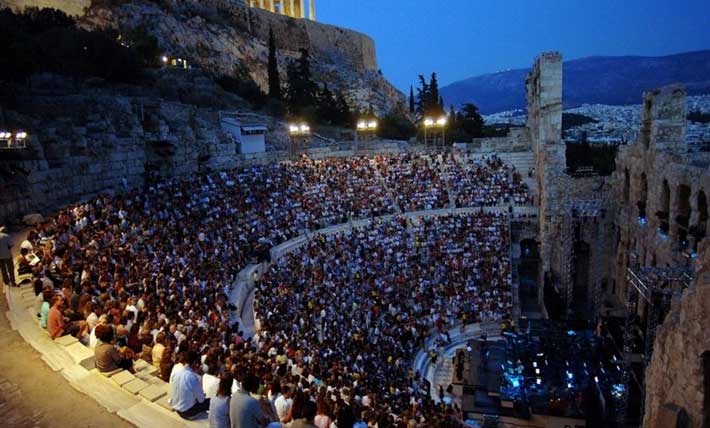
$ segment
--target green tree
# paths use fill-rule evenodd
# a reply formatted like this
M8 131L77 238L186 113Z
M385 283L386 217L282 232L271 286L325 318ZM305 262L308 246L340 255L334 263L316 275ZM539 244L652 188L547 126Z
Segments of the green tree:
M484 121L476 105L471 103L465 103L456 118L456 122L457 128L461 130L467 137L474 138L482 136L483 132Z
M336 95L337 115L337 119L336 124L340 126L349 128L354 125L355 117L343 92L338 90Z
M268 63L267 67L269 96L274 99L280 100L282 97L281 86L277 60L276 45L273 30L271 27L269 31L268 54Z
M430 89L429 114L434 115L438 115L444 112L441 106L442 101L440 95L437 76L435 72L431 76L430 85L429 83Z
M410 85L409 105L409 112L412 114L416 113L415 112L415 103L414 96L413 85Z
M420 85L417 89L417 94L416 113L419 120L423 119L429 112L430 107L431 103L431 91L430 86L427 82L423 75L419 75L418 77Z
M319 91L316 112L320 121L330 124L335 124L339 121L338 112L338 104L334 93L330 91L326 83L321 91Z
M287 96L288 103L291 114L300 116L305 108L315 106L318 87L312 80L310 65L310 55L308 49L301 49L301 55L299 59L291 63L287 68L288 85Z
M156 37L149 33L144 25L132 28L127 32L124 37L130 48L137 54L143 67L148 67L155 68L160 66L160 57L162 52L158 44Z
M379 121L378 132L377 131L378 136L384 139L403 140L408 140L417 134L417 127L409 120L402 108L395 108L386 113Z

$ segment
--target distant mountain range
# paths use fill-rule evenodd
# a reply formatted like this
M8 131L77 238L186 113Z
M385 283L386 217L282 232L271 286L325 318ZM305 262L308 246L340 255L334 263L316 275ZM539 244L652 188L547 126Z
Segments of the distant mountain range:
M710 94L710 50L705 50L658 57L622 56L617 57L597 56L567 61L563 63L563 100L565 108L573 108L583 104L606 104L610 105L641 104L643 91L672 83L681 83L685 85L689 95ZM443 87L440 91L444 98L446 105L453 105L457 108L464 103L471 102L477 105L482 113L487 114L514 109L525 108L525 79L530 69L518 69L472 77Z

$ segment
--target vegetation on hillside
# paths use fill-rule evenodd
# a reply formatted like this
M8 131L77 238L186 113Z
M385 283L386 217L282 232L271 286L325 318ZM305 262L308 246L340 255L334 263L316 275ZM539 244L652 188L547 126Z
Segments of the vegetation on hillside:
M562 130L563 132L570 129L584 125L590 123L595 123L599 122L595 119L585 115L574 113L562 113Z
M710 113L704 113L698 110L695 111L691 112L690 112L687 117L688 120L695 123L701 123L703 124L710 123Z
M594 173L603 176L611 175L615 169L615 161L618 150L618 145L606 144L597 144L591 145L585 137L579 142L570 142L566 143L566 163L568 171L573 174L581 170L592 168Z
M76 27L73 19L62 12L54 9L27 8L22 12L16 13L8 9L0 10L0 44L5 49L0 57L0 80L12 82L28 83L31 75L38 72L49 72L63 75L78 81L90 77L96 77L115 82L132 82L141 79L144 67L159 66L160 51L156 40L140 27L124 34L112 30L88 31Z

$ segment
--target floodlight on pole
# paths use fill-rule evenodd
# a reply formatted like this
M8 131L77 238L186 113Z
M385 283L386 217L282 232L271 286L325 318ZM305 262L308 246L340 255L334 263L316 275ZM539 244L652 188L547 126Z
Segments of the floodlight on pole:
M305 123L292 123L288 125L288 129L290 137L290 147L291 155L294 156L296 155L296 145L302 145L304 150L307 148L308 139L311 133L311 129L309 125Z

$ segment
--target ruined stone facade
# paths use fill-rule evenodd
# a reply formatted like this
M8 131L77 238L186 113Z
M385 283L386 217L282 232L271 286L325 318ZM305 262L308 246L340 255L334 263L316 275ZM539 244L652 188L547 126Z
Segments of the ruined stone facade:
M679 86L669 86L644 94L644 107L639 139L619 154L613 180L613 193L610 199L614 222L613 227L614 257L609 268L612 281L610 293L617 301L625 301L629 286L626 277L626 269L647 266L663 268L686 267L699 273L694 284L676 299L663 324L658 327L651 360L646 372L645 427L662 427L660 409L667 404L677 405L687 413L691 427L703 427L703 413L708 411L704 402L704 377L710 374L703 372L703 355L710 350L710 336L703 325L710 315L710 284L702 274L710 253L706 236L708 221L707 193L710 189L710 153L689 153L685 141L687 107L685 90ZM643 316L645 304L637 310Z
M538 283L548 288L554 288L564 303L567 317L582 313L587 315L596 313L601 303L601 291L604 278L604 263L608 254L607 249L605 213L609 184L604 177L574 177L566 173L565 143L562 138L562 57L557 53L546 53L538 57L526 82L528 109L527 125L536 162L535 170L537 186L540 256L542 264L539 274ZM539 287L539 301L543 300L544 287Z

